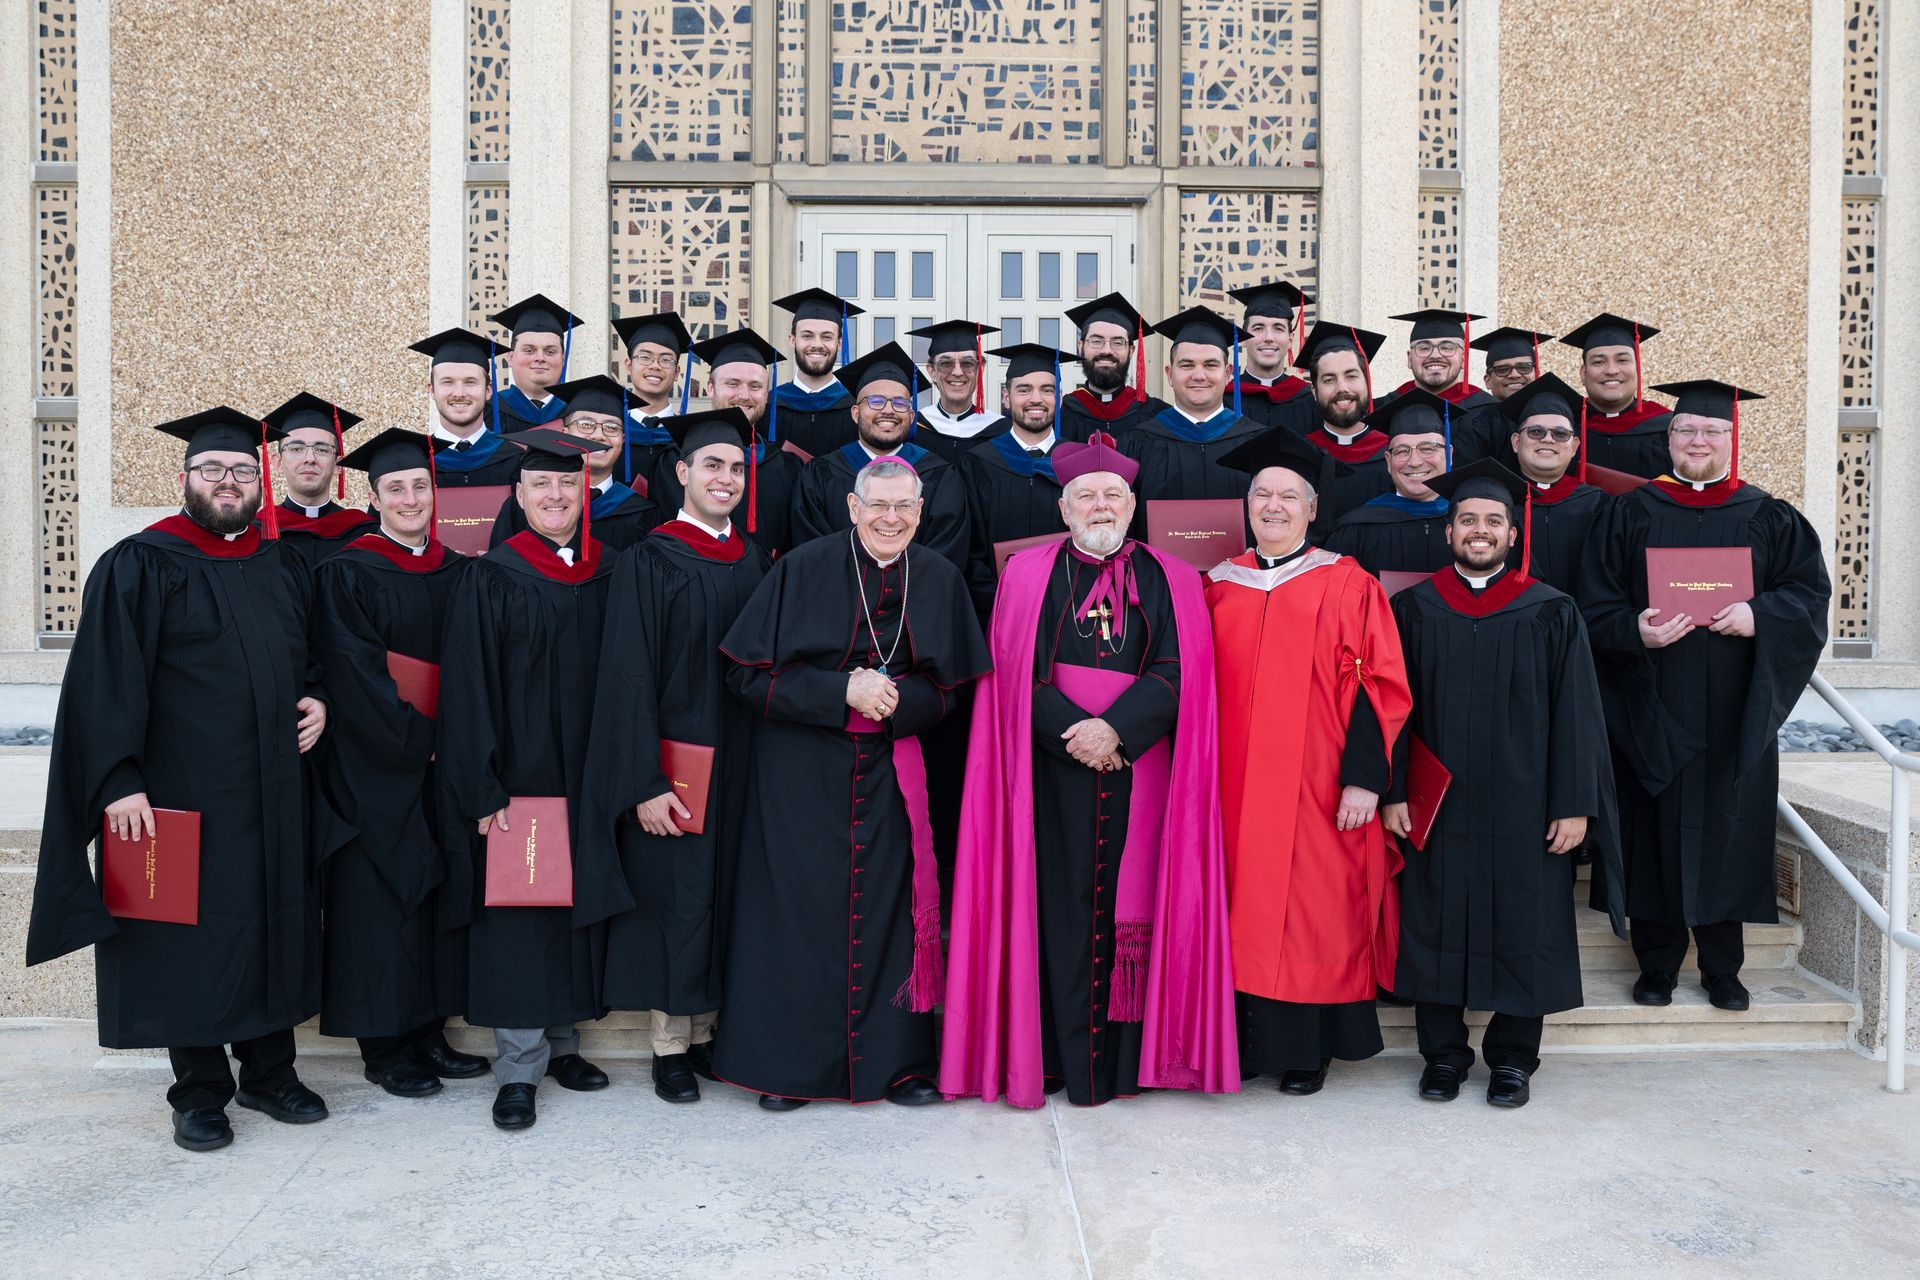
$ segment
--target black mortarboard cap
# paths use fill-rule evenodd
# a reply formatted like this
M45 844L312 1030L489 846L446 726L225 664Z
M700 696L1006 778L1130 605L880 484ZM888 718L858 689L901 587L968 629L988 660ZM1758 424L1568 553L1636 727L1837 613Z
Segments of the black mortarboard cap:
M1674 414L1687 414L1731 421L1735 420L1734 402L1746 402L1764 399L1763 395L1716 380L1688 380L1655 385L1654 390L1675 397Z
M1290 426L1279 426L1247 440L1216 460L1216 465L1253 476L1267 467L1281 467L1301 475L1317 488L1324 487L1325 464L1333 461L1332 476L1351 475L1351 469L1310 444Z
M1500 404L1500 413L1517 427L1531 417L1548 415L1565 417L1571 425L1579 422L1579 407L1582 401L1581 394L1556 375L1549 373L1530 381Z
M1659 329L1608 313L1602 313L1562 336L1559 340L1563 344L1578 347L1584 352L1601 347L1627 346L1632 348L1660 333Z
M866 314L863 309L822 288L811 287L775 300L773 305L791 313L795 324L805 320L825 321L841 326L845 317Z
M527 471L578 472L586 467L586 455L608 449L610 445L573 436L549 426L541 426L503 435L503 439L521 447L524 451L516 466L516 473Z
M450 328L410 345L409 350L429 355L433 366L452 363L486 365L507 349L494 340L461 328Z
M1530 359L1535 357L1538 344L1553 341L1553 335L1510 326L1503 326L1475 338L1470 344L1472 348L1484 352L1489 363L1526 356Z
M928 360L944 354L974 352L985 334L1000 333L999 328L966 320L949 320L909 330L908 335L928 338Z
M363 418L310 393L302 392L295 395L266 415L265 421L284 435L298 429L314 428L334 432L344 432L361 422Z
M565 405L563 417L579 412L589 412L622 419L626 411L626 391L620 384L605 374L594 374L554 385L548 390Z
M1356 351L1363 356L1362 365L1370 363L1386 341L1384 335L1345 324L1318 319L1309 331L1301 346L1295 367L1309 370L1317 352L1323 349Z
M1131 340L1148 327L1142 314L1120 293L1112 292L1069 309L1065 314L1083 334L1092 323L1109 323L1124 329Z
M273 441L282 437L284 433L240 411L227 406L220 406L157 425L153 428L186 442L186 459L209 451L254 452L264 441Z
M542 294L537 293L489 316L492 321L507 328L515 339L527 333L548 333L563 335L584 322Z
M615 318L613 325L627 352L630 356L635 346L643 342L662 346L684 356L692 344L691 334L677 313L667 311L642 316Z
M1426 480L1425 486L1452 504L1474 499L1486 499L1506 503L1516 512L1526 503L1526 483L1520 476L1492 458L1483 458Z
M781 358L781 352L750 328L743 328L693 344L691 349L710 369L733 363L751 363L765 366L777 363Z
M1246 317L1264 316L1284 318L1292 323L1301 307L1312 299L1291 282L1275 281L1228 290L1229 295L1244 305Z
M735 407L699 411L660 419L660 426L670 434L684 458L690 458L696 450L717 443L737 445L745 454L751 447L755 433L743 410Z
M896 381L910 390L917 386L917 377L914 373L914 364L909 354L894 342L889 342L855 361L836 370L834 376L856 397L863 388L874 381L885 380Z
M1421 387L1415 387L1399 394L1378 406L1364 418L1367 423L1389 435L1426 434L1447 434L1451 407L1447 402Z
M1236 324L1208 308L1201 306L1192 306L1151 326L1153 332L1169 339L1169 349L1181 343L1196 342L1216 347L1224 351L1230 351L1237 340L1247 336Z
M1079 357L1036 343L1020 343L991 349L988 354L1006 359L1008 363L1004 376L1009 381L1037 372L1055 372L1060 365L1078 362Z
M1408 341L1416 341L1443 338L1465 338L1465 326L1472 320L1485 318L1479 315L1450 309L1427 308L1391 316L1391 319L1411 322L1413 326Z
M341 461L341 467L366 472L370 482L376 485L383 476L392 472L420 469L431 470L432 437L423 432L393 426L378 433L345 455Z

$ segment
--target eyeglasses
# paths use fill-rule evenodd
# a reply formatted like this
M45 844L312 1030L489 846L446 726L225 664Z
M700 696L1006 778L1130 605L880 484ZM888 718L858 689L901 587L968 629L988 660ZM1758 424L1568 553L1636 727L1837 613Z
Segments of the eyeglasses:
M262 472L258 464L244 463L231 466L209 463L202 463L189 469L203 481L210 484L218 483L230 476L240 484L249 484L258 481Z
M936 372L944 374L958 372L971 375L977 372L980 363L975 359L968 357L941 357L932 362Z
M1416 455L1423 460L1443 457L1447 447L1441 443L1424 443L1416 446L1410 445L1391 446L1386 452L1387 456L1396 461L1403 461Z
M623 425L617 422L606 422L581 419L566 424L566 430L569 435L608 439L619 439L623 432Z
M300 458L311 456L322 461L335 457L336 451L332 444L323 442L317 443L291 442L280 445L281 456L293 458Z
M1464 351L1464 344L1457 340L1421 340L1412 343L1410 349L1416 355L1423 356L1432 354L1457 355Z
M1487 366L1488 376L1509 377L1525 377L1530 379L1534 375L1535 365L1531 360L1522 360L1494 363Z
M665 369L670 368L678 362L678 356L673 354L635 354L630 357L629 365L644 369Z
M913 409L913 401L904 397L888 397L875 395L864 398L864 403L868 408L876 411L891 407L900 411L909 411Z
M1686 427L1670 427L1670 437L1681 440L1696 439L1715 441L1728 437L1731 433L1731 427L1711 427L1690 426Z
M1131 346L1132 339L1125 337L1096 337L1090 336L1082 338L1082 347L1091 352L1112 351L1123 352Z
M874 512L883 518L888 516L905 517L914 513L920 506L921 499L914 499L891 502L868 501L862 500L860 504L864 509Z
M1574 439L1576 432L1570 428L1552 428L1541 426L1528 426L1523 429L1523 434L1531 441L1551 441L1555 443L1566 443Z

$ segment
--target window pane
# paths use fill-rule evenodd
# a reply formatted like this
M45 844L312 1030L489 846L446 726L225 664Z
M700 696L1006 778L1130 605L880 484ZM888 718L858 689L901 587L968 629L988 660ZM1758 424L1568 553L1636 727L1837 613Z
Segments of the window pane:
M1091 299L1098 296L1098 254L1085 252L1076 254L1076 296L1081 299Z
M858 251L836 251L836 268L834 292L843 298L855 298L859 296L858 283Z
M1038 255L1039 286L1037 295L1044 300L1060 299L1060 276L1060 254L1056 252L1043 252Z
M1047 317L1040 320L1038 326L1038 342L1044 346L1060 349L1060 320L1056 317Z
M874 345L878 347L894 340L895 336L895 321L892 317L874 316L872 320ZM876 255L876 263L880 255Z
M929 251L913 251L912 256L912 297L916 299L931 299L934 295L934 274L933 253Z
M895 279L896 255L891 251L876 251L873 255L873 282L872 297L882 299L889 299L896 296L896 283Z
M999 345L1008 346L1020 344L1024 340L1022 336L1022 318L1015 316L1002 318L999 323L1001 330Z
M1001 257L1001 275L1000 296L1005 299L1017 299L1023 297L1023 255L1018 252L1002 252Z
M925 364L929 358L930 339L924 336L912 335L908 341L908 348L909 353L916 364Z
M860 317L849 316L843 330L842 350L848 353L849 359L858 357L862 352L860 341Z

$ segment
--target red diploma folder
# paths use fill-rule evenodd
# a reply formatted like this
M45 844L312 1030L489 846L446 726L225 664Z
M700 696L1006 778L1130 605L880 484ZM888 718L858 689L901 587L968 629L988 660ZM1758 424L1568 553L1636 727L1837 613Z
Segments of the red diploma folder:
M1246 550L1244 502L1239 499L1203 499L1199 500L1148 500L1147 505L1148 542L1154 548L1180 558L1203 573Z
M1379 575L1379 580L1389 599L1402 590L1432 578L1432 574L1405 571L1383 570Z
M645 478L637 475L632 478L629 486L638 496L650 499L650 481Z
M487 834L485 904L489 907L570 907L573 903L573 886L566 798L562 797L514 797L509 800L507 830L494 825Z
M1612 496L1627 493L1649 482L1646 478L1599 465L1587 464L1585 471L1586 482Z
M439 665L388 650L386 655L387 669L396 686L399 697L428 719L437 719L440 672Z
M1065 535L1060 532L1046 534L998 542L994 544L995 569L996 577L1003 575L1007 562L1014 554L1029 548L1062 541Z
M494 524L511 488L505 485L440 488L435 493L436 535L449 549L470 557L482 556L487 550Z
M113 917L192 925L198 924L201 814L195 811L153 808L156 835L124 839L115 836L103 821L101 844L102 896L109 912Z
M702 835L707 808L714 752L712 747L664 739L660 743L662 771L669 780L676 796L692 815L690 819L674 819L675 826L685 833Z
M1669 621L1677 611L1689 615L1697 625L1705 626L1716 612L1730 604L1750 600L1754 593L1751 549L1747 546L1682 548L1650 547L1646 549L1648 605L1661 611L1655 622Z
M1411 829L1410 840L1417 850L1424 850L1440 805L1452 780L1452 775L1417 736L1410 739L1409 763L1407 777L1407 799Z
M781 447L784 451L793 454L804 464L813 461L813 455L789 440L782 442Z

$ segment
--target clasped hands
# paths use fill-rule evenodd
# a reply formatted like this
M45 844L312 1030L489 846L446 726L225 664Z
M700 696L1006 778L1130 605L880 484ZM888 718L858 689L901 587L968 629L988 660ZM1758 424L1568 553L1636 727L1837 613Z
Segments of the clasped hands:
M1649 649L1664 648L1685 637L1698 625L1689 614L1678 613L1657 623L1652 620L1661 612L1650 607L1637 615L1638 630L1644 646ZM1711 632L1722 635L1749 638L1755 635L1755 618L1750 604L1742 601L1725 606L1714 614L1706 625Z
M845 700L847 707L870 720L880 721L889 718L898 707L899 699L898 689L889 677L873 669L857 668L849 674Z
M1073 759L1091 769L1101 772L1112 772L1126 766L1127 762L1119 752L1120 740L1117 731L1103 719L1090 717L1072 725L1060 735L1068 753Z

